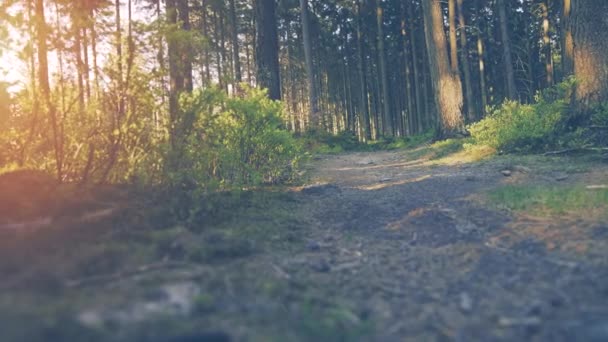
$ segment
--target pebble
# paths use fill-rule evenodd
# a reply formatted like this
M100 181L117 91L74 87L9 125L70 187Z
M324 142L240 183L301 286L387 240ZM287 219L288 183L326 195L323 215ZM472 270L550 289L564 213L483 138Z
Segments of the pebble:
M311 251L318 251L321 249L321 245L319 242L315 241L309 241L306 246L307 249Z
M509 170L503 170L502 169L501 174L506 177L510 177L512 174L513 173Z
M473 308L473 303L472 299L468 293L464 292L460 294L460 307L462 311L466 312L470 312Z
M320 261L313 262L310 266L312 270L317 271L315 272L325 273L329 272L331 269L330 265L324 260L320 260Z

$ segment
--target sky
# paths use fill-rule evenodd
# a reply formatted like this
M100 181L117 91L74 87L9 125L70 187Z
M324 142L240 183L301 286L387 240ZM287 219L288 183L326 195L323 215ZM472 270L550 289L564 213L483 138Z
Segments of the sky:
M21 36L21 32L9 27L9 36L7 40L0 38L0 82L5 82L11 84L8 91L14 93L24 88L28 79L28 66L24 61L18 58L18 54L28 42L29 37L25 36ZM144 20L150 16L148 12L140 8L135 1L133 14L134 20ZM56 71L58 62L56 55L51 49L48 54L49 70L50 76ZM18 6L11 6L7 12L11 15L15 15L22 11ZM122 5L121 12L127 13L126 1ZM100 63L103 63L103 55L99 55ZM0 25L7 25L5 23L0 22Z

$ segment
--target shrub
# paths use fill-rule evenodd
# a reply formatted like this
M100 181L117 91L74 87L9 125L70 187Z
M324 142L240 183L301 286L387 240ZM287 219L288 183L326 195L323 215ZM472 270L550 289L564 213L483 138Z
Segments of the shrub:
M545 148L549 146L558 144L560 135L565 129L563 123L569 107L574 84L574 80L568 80L537 94L534 104L523 104L513 101L507 101L500 106L493 109L489 116L482 120L469 126L469 130L475 144L484 145L507 152L528 152Z
M216 87L195 92L182 98L183 115L175 130L180 139L176 139L167 159L168 169L168 181L173 185L185 186L192 190L206 191L210 189L218 189L227 190L288 181L292 179L302 155L300 145L284 127L283 109L280 102L269 100L263 91L245 87L242 96L230 97Z

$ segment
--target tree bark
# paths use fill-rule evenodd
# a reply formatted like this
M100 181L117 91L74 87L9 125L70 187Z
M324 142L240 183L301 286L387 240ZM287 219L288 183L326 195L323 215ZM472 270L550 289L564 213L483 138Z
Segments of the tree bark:
M394 136L395 132L394 133L393 114L391 108L390 94L388 74L387 72L384 30L383 29L384 24L383 21L383 10L381 0L376 0L377 2L376 14L377 24L377 38L379 61L380 67L381 87L382 89L380 102L382 103L383 111L383 134L386 136Z
M608 1L602 0L572 0L572 23L574 47L574 74L578 82L575 93L578 110L582 112L586 111L600 103L608 102L608 40L605 35L608 30L608 20L605 19L608 12Z
M242 83L242 78L241 67L239 50L238 27L238 22L236 10L235 0L230 0L230 13L232 25L232 47L234 68L235 78L236 83Z
M486 84L485 67L485 49L483 37L483 33L481 29L480 21L481 19L476 20L477 40L478 65L479 69L480 90L481 98L481 113L485 116L486 112L486 108L488 104L487 88ZM480 15L479 0L476 0L475 5L475 12Z
M318 129L320 126L320 115L318 107L318 99L316 85L314 81L315 77L312 50L312 40L310 30L310 25L308 9L308 0L300 0L300 9L302 25L302 30L306 67L308 91L309 93L308 99L309 105L309 116L312 129Z
M279 61L279 49L275 0L254 0L255 13L256 17L256 30L257 34L256 41L257 82L260 87L268 89L269 98L276 100L281 100L281 91Z
M58 180L61 181L63 176L62 167L63 162L62 153L60 145L58 125L56 111L55 107L51 100L51 94L48 73L48 58L47 35L47 25L45 19L45 15L44 0L36 0L34 12L35 12L37 49L38 61L38 85L41 91L43 102L48 112L51 123L55 156L56 162L56 169Z
M450 56L450 60L452 72L459 73L458 54L457 36L456 19L456 0L448 0L448 16L449 34Z
M500 30L502 43L505 72L506 82L506 97L510 99L517 99L518 97L514 73L510 40L509 36L508 21L506 11L505 0L497 0L498 11L499 13Z
M357 59L357 66L359 77L360 112L363 114L358 118L363 131L363 137L368 141L372 139L372 135L370 123L369 104L367 85L367 73L364 60L365 56L363 49L363 40L362 23L361 6L358 1L356 6L357 10L357 50L358 54Z
M466 101L465 103L467 111L467 117L470 123L475 120L475 110L476 106L473 94L470 66L469 63L469 54L466 30L466 23L463 5L463 0L457 0L460 35L461 55L461 61L464 78L464 86Z
M563 0L562 17L562 62L563 74L565 77L573 75L574 70L574 43L573 39L571 18L572 2L571 0Z
M551 41L549 34L550 29L549 8L548 0L546 0L540 4L542 17L543 47L544 56L545 60L546 87L551 87L554 83L554 72L552 52Z
M443 24L443 16L439 0L422 1L425 25L426 41L429 57L430 69L432 82L435 95L435 101L440 118L440 135L443 137L449 137L462 132L464 129L464 121L462 115L463 96L461 82L459 76L452 71L449 64L446 39Z

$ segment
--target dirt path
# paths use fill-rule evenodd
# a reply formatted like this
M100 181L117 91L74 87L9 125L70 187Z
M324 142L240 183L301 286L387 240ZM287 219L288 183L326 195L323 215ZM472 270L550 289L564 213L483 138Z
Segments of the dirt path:
M86 340L163 341L464 341L608 341L608 228L604 222L580 219L543 220L511 214L488 207L480 194L504 183L557 183L553 169L564 161L539 164L538 171L500 159L483 163L444 165L414 158L406 152L377 152L318 157L311 168L311 184L276 197L267 197L265 213L254 206L248 211L238 211L237 217L224 226L245 225L247 234L235 239L230 230L179 231L164 252L194 243L208 247L204 258L184 258L165 252L159 270L128 273L123 266L119 277L105 279L98 268L90 272L92 282L58 286L57 292L36 290L10 291L0 297L2 325L24 316L7 315L7 306L25 302L48 303L56 319L52 323L36 323L37 334L19 335L19 330L10 336L58 340L87 335ZM581 173L569 173L566 182L579 182L593 172L607 173L605 166ZM506 168L515 169L509 178L500 173ZM138 240L130 247L133 251L145 244ZM24 315L36 316L24 308ZM66 273L56 272L62 280Z

